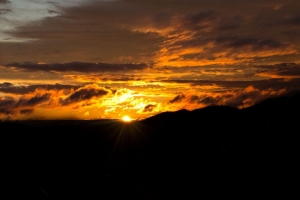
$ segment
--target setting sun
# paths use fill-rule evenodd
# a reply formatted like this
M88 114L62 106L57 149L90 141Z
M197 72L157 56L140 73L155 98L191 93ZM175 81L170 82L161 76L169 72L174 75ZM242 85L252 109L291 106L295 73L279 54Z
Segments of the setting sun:
M132 119L128 116L127 115L125 116L121 119L125 122L130 122Z

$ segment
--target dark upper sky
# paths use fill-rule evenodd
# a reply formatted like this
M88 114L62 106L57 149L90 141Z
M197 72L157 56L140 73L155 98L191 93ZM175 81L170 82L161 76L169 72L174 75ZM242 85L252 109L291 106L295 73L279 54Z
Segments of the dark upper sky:
M300 1L288 0L243 0L116 0L67 0L63 1L53 0L0 0L0 119L55 118L75 118L84 119L120 117L127 114L135 118L144 117L167 110L194 109L213 104L245 107L256 103L266 98L285 94L299 89L300 67L299 63L300 29Z

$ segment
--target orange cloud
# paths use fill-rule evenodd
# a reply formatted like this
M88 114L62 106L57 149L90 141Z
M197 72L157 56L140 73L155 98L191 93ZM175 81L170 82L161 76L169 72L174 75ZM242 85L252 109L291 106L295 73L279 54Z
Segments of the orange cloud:
M284 43L271 39L266 39L247 37L242 37L238 36L232 37L214 37L198 38L191 34L189 39L179 37L175 37L172 41L167 40L162 46L160 51L158 51L155 61L155 66L158 67L168 66L179 67L194 66L217 65L225 65L243 63L248 63L259 57L260 58L265 58L275 56L280 56L293 54L297 53L296 48L289 44Z
M16 119L29 119L35 117L37 118L52 119L58 118L95 119L99 117L110 118L120 118L124 115L128 115L133 118L144 118L165 111L174 111L185 108L191 110L211 105L224 105L236 107L248 107L270 97L275 97L287 93L290 89L280 88L273 88L268 85L263 85L260 90L257 86L265 82L243 82L245 83L236 82L237 84L246 86L242 89L237 89L234 82L229 84L225 81L221 81L219 85L213 81L205 82L184 82L170 83L166 82L166 87L151 88L139 89L140 86L134 89L124 88L112 89L105 87L101 87L95 84L91 84L80 87L72 87L48 89L40 87L31 92L23 94L9 94L3 93L0 97L0 118L3 119L9 117ZM12 87L10 84L4 83L1 87ZM294 84L298 82L292 82L289 84ZM248 85L252 83L256 86Z
M66 89L56 89L48 90L44 88L37 88L32 92L20 95L20 94L1 97L0 102L0 112L3 116L2 117L8 116L16 118L21 115L30 115L34 113L36 109L45 109L49 111L49 109L54 110L60 108L63 110L69 109L64 107L71 105L73 108L77 106L79 109L83 106L89 106L93 104L92 100L96 98L100 98L108 94L112 93L112 91L95 85L87 85L76 89L72 88Z
M276 90L271 88L263 90L260 90L251 86L249 86L241 90L230 90L222 92L202 92L198 94L184 93L179 94L169 101L169 106L174 109L184 108L190 110L204 107L212 105L222 105L236 107L240 108L244 107L248 107L260 102L268 98L275 97L279 96L287 92L286 89L282 89Z

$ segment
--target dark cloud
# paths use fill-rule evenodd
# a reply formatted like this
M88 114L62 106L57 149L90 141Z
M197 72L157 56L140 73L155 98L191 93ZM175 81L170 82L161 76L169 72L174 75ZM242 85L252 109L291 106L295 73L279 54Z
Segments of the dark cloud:
M48 17L36 23L29 23L24 26L20 26L16 29L12 29L5 32L11 36L18 38L27 38L39 40L39 43L28 43L23 51L16 49L12 50L22 54L28 54L42 57L43 62L51 63L56 62L72 62L77 60L81 61L90 62L129 63L142 63L149 60L149 56L159 49L158 45L162 40L162 36L155 32L151 31L144 32L132 27L133 23L142 19L139 15L146 16L147 14L143 14L129 5L125 7L118 4L124 4L120 1L106 2L101 1L95 2L91 3L86 2L81 6L74 6L70 8L59 6L59 10L51 9L53 11L58 11L60 15L53 17ZM20 62L35 60L27 56L17 57ZM5 58L5 60L12 60L14 61L2 61L5 63L13 62L16 60ZM128 59L121 59L126 56ZM136 13L138 13L138 20L137 19Z
M283 44L273 39L264 39L252 37L230 36L232 37L220 37L215 39L215 43L223 47L230 48L238 48L249 47L253 50L255 51L265 49L275 49L286 46L286 45Z
M9 98L5 98L7 99L0 99L0 114L11 114L13 111L14 105L17 103L13 100L15 99Z
M34 85L24 86L20 86L12 85L14 84L7 82L3 82L5 83L0 83L0 92L18 94L26 94L32 92L33 92L37 89L54 90L74 89L77 89L81 86L67 85L56 84L50 85Z
M155 110L156 106L157 105L149 104L145 106L142 112L145 113L154 111L153 110L154 108Z
M197 103L198 102L200 98L196 95L192 95L190 98L190 103Z
M34 96L30 98L26 98L22 97L21 99L17 100L13 98L9 97L5 97L5 99L0 99L0 114L15 114L19 113L24 114L29 114L29 110L34 110L35 107L49 100L51 95L47 93L43 94L37 94ZM34 111L30 111L31 113Z
M152 19L153 23L156 28L165 28L166 26L170 26L173 22L174 13L173 15L173 13L169 11L164 11L166 12L162 12L157 14L152 17Z
M235 16L231 17L221 18L218 23L216 27L216 29L221 31L232 30L239 28L243 24L245 20L244 21L243 17L239 16Z
M48 13L51 14L60 14L60 13L54 10L48 10Z
M58 2L50 1L46 2L50 4L58 5L61 3Z
M217 86L221 87L220 90L224 90L225 88L230 89L239 89L247 87L252 85L254 87L262 90L270 88L276 89L280 89L285 88L290 89L294 87L299 87L300 89L300 78L295 78L288 80L287 80L283 78L272 78L263 80L243 81L233 81L213 80L172 80L164 81L165 82L187 83L192 85L190 86Z
M185 95L184 94L180 94L178 95L168 102L170 103L174 103L182 101L185 97Z
M256 75L270 76L271 77L275 75L276 76L286 78L291 78L296 77L300 78L300 64L292 63L283 63L279 64L271 65L266 65L258 66L258 68L261 68L257 71Z
M148 66L145 64L119 64L97 63L90 63L76 62L66 63L44 64L39 64L30 62L26 62L24 63L13 63L5 64L4 67L6 67L23 70L28 71L38 71L36 70L51 72L51 71L58 72L71 72L69 71L78 72L90 73L103 72L120 72L125 71L123 72L134 70L142 70L147 68Z
M11 9L0 9L0 14L6 14L7 12L11 12Z
M200 104L205 106L216 105L222 105L234 107L246 107L259 103L264 100L266 99L280 96L284 94L289 94L296 91L294 89L289 91L285 89L275 90L277 89L269 88L264 90L260 90L252 86L248 86L248 87L238 90L230 90L211 93L212 92L205 93L198 95L185 96L185 100L183 98L181 103L192 104ZM299 88L298 91L300 91Z
M199 104L201 103L210 105L214 105L218 103L219 103L220 99L219 97L215 98L217 97L208 96L204 95L200 96L194 95L190 97L189 100L190 103L194 103Z
M195 14L189 15L187 15L183 18L181 23L182 23L183 28L188 29L196 30L200 30L209 27L211 27L216 19L216 15L218 15L214 12L216 11L210 10L206 11L202 11Z
M35 106L49 100L51 95L47 93L42 95L37 94L37 95L29 99L22 99L21 97L21 99L17 101L16 105L17 107L30 106Z
M3 3L1 4L10 3L10 1L8 0L0 0L0 4Z
M222 100L225 97L219 96L215 97L211 96L205 96L207 95L199 96L194 95L190 97L189 102L191 103L202 104L200 103L207 105L219 105L219 104Z
M185 18L185 21L187 21L187 23L195 25L196 24L200 24L204 22L210 21L214 19L215 19L216 15L216 14L213 10L210 10L206 11L202 11L196 14L189 16Z
M1 92L1 88L9 88L13 87L13 84L8 82L2 82L4 83L0 83L0 90Z
M102 88L94 87L83 87L70 94L66 99L60 99L61 106L62 105L67 105L78 102L86 100L89 100L93 98L94 97L101 97L107 94L108 94L109 91Z
M141 75L125 74L106 74L100 75L96 74L98 75L64 75L64 78L67 78L77 80L82 80L91 82L95 82L104 81L102 82L109 81L119 82L128 81L138 81L142 80Z
M203 94L205 95L198 95L200 96L194 95L188 98L189 103L196 104L203 104L207 106L212 105L222 105L222 100L226 99L222 96L224 95L213 96L208 94ZM234 95L229 95L232 96Z
M300 15L292 17L291 16L288 20L288 22L295 25L299 25L300 27Z
M33 113L34 111L34 109L22 109L24 110L20 110L20 114L28 115Z
M175 31L185 31L187 30L194 31L195 36L198 33L203 36L203 30L209 31L226 30L232 30L237 28L241 26L244 21L243 17L240 15L228 16L224 16L218 11L211 9L201 9L195 12L191 12L181 13L177 11L165 11L152 16L152 21L153 25L157 28L173 27L177 27Z
M7 34L20 38L30 38L39 40L38 43L27 43L25 48L1 48L12 51L9 58L5 56L3 62L8 63L14 61L22 62L26 59L31 61L36 59L46 62L73 62L75 56L79 61L93 62L102 61L100 62L120 63L119 59L123 56L129 58L121 63L138 63L150 62L152 57L166 44L166 48L171 52L174 47L180 47L183 51L190 46L206 48L199 53L200 58L207 59L215 59L213 53L224 52L222 48L235 48L239 50L246 47L254 51L278 49L284 47L286 41L291 42L290 38L283 38L278 34L291 29L277 23L278 18L290 15L296 15L294 11L290 13L285 10L277 11L270 9L270 5L266 6L257 0L249 6L249 2L238 3L234 1L219 1L215 2L201 1L164 1L153 3L153 1L131 1L96 1L85 3L79 6L68 7L60 7L60 11L53 8L46 10L50 13L60 13L59 16L46 18L36 23L30 23L12 30ZM271 34L267 26L261 27L260 21L265 22L271 20L273 25ZM299 3L290 1L283 3L296 8ZM210 52L210 46L202 46L209 43L219 44ZM25 56L12 56L17 53ZM261 17L264 13L269 18ZM294 21L298 21L296 16ZM9 44L10 47L15 44Z

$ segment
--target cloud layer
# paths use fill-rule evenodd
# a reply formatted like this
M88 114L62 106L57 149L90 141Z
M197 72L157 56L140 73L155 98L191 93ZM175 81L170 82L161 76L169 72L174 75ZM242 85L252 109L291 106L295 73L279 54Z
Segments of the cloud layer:
M194 109L209 105L227 105L237 107L246 107L259 102L266 98L292 93L299 90L300 80L300 37L300 17L299 12L300 2L292 0L247 0L243 1L231 0L185 0L125 0L109 1L80 0L50 1L46 0L36 1L29 0L19 1L0 0L0 91L1 119L10 116L16 119L35 118L77 118L92 119L100 117L119 118L124 114L142 118L164 111L177 110L182 108Z
M28 62L24 62L26 63L9 63L4 65L4 67L7 67L12 68L18 70L22 70L34 72L35 71L59 72L81 72L85 73L116 72L139 70L142 70L147 68L148 66L145 64L119 64L97 63L87 63L79 62L63 63L47 64L43 64Z

